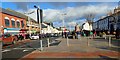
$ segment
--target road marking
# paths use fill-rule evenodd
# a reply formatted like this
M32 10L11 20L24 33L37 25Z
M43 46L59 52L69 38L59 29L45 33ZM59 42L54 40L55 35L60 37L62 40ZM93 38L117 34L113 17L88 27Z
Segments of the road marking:
M39 49L37 48L12 48L15 49Z
M23 52L30 51L26 49L24 50L23 51Z
M2 53L7 52L12 50L3 50Z

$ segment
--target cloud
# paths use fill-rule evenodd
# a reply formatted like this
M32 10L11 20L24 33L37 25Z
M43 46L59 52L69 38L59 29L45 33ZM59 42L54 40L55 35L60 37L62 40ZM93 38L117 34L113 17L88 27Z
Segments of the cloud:
M68 25L75 26L76 24L76 22L74 21L70 22L69 21Z
M45 9L44 12L44 19L46 20L53 21L58 20L62 20L63 17L65 21L66 20L69 21L77 19L84 18L84 16L85 14L94 13L96 14L96 16L104 14L104 15L108 13L108 11L112 10L116 7L115 6L111 6L107 5L103 4L105 5L99 4L101 5L92 5L86 6L72 7L68 7L64 9L59 10L55 9ZM68 15L61 15L65 13Z
M92 4L79 6L73 7L67 7L63 9L49 9L51 8L45 9L43 11L43 20L49 22L58 22L56 21L60 22L55 25L61 26L63 26L59 24L62 24L62 20L65 20L66 25L65 23L66 26L71 25L73 24L74 26L76 22L79 23L80 23L80 26L85 20L84 15L87 14L91 13L95 13L96 17L95 15L96 18L94 19L101 17L99 16L105 15L109 12L108 11L112 10L113 12L113 9L117 6L109 4L101 3L102 4L90 5ZM36 13L34 13L29 16L31 17L36 20L37 20L36 15ZM37 9L30 9L28 12L35 10ZM59 3L58 7L60 5ZM65 14L67 15L62 15Z

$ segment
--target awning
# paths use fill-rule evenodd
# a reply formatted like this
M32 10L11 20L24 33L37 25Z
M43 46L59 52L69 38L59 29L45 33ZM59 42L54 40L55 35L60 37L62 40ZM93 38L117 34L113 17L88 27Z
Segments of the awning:
M30 29L20 29L20 31L28 31Z

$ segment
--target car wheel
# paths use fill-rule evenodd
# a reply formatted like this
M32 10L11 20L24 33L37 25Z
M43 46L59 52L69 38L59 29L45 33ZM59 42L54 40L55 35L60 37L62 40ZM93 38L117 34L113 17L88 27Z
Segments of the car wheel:
M12 43L13 44L15 44L17 41L14 39Z
M4 46L4 42L2 40L2 46Z

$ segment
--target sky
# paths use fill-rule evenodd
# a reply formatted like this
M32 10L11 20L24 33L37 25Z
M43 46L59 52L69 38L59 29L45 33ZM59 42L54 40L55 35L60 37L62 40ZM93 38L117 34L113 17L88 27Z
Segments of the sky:
M29 16L34 19L36 20L37 19L36 17L36 8L34 8L34 5L41 7L39 8L43 10L43 21L48 22L53 22L54 26L56 27L60 27L64 24L62 24L62 20L66 21L65 22L65 26L68 28L72 27L73 30L76 23L80 25L81 25L86 21L85 16L85 14L89 14L91 13L95 14L95 16L93 20L96 21L101 17L104 16L106 16L108 12L112 11L113 13L113 9L118 6L118 1L117 3L116 0L115 1L115 2L108 2L110 1L104 2L105 1L99 2L93 2L95 1L91 2L16 2L18 1L10 2L2 2L0 3L0 7L4 8L6 8L4 9L9 8L16 11L23 13L28 13L34 11L35 11L35 13L30 14Z

